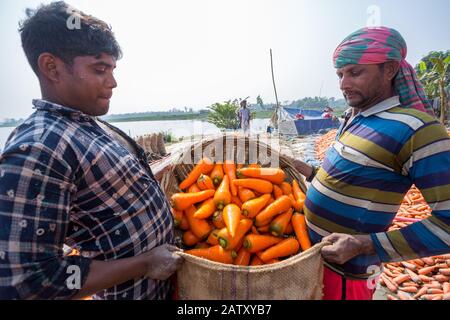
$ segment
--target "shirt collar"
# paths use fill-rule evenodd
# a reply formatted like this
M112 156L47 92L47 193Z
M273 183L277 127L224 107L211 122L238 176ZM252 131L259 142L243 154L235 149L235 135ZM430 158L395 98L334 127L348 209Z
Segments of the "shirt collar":
M368 117L373 115L390 109L396 106L400 106L399 96L393 96L379 103L360 113L363 117Z
M96 118L82 112L82 111L65 106L54 103L43 99L35 99L31 102L34 106L34 109L38 110L42 110L59 113L63 115L71 118L75 120L86 122L93 120Z

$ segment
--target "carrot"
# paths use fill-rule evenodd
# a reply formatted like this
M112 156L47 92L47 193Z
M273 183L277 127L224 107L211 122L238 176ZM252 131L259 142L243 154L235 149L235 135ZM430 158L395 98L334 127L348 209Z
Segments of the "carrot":
M275 184L280 184L284 181L286 177L285 173L282 169L276 168L242 168L238 170L238 175L241 175L245 177L256 178L266 180L271 182Z
M216 210L214 200L211 198L202 203L199 209L198 208L194 214L194 218L200 219L204 219L208 218L212 215L213 215Z
M298 199L294 201L293 205L294 209L298 212L303 212L303 210L305 199Z
M184 210L194 204L208 199L215 195L215 191L213 190L204 190L206 191L202 191L194 193L176 193L172 195L171 200L172 207L176 210Z
M256 255L255 254L252 258L251 263L250 261L250 266L257 266L262 265L265 263Z
M251 231L253 234L259 235L260 234L256 227L257 226L252 226Z
M261 197L249 200L242 204L242 214L247 217L250 218L254 218L266 205L271 196L270 194L266 194L262 196Z
M197 181L198 177L202 174L206 174L210 172L214 167L214 165L211 160L207 158L203 158L195 165L193 169L184 180L180 183L179 188L182 190L187 188Z
M233 251L228 251L223 249L220 245L216 245L209 248L205 248L186 250L185 253L193 255L202 258L221 263L228 264L232 264L235 257L236 257L236 253Z
M288 235L294 233L294 231L293 226L291 221L290 221L287 226L285 230L284 234Z
M249 168L261 168L261 165L260 165L256 163L251 163L253 164L249 164L248 167Z
M235 260L234 263L236 265L248 266L250 262L251 253L248 252L245 248L241 248L238 252Z
M267 233L271 232L269 230L270 226L270 222L262 226L257 228L257 230L261 233Z
M190 229L189 223L185 214L183 214L182 219L180 223L179 228L181 230L185 230L183 231Z
M239 242L243 239L245 235L251 228L253 224L252 220L248 219L243 219L238 222L235 235L233 238L227 228L221 229L218 234L219 243L224 249L229 250L235 249Z
M190 230L183 232L183 236L182 239L184 244L188 246L193 246L199 242L201 240Z
M174 225L175 227L179 227L181 223L183 216L183 211L179 211L172 208L171 207L172 216L174 220Z
M398 276L392 280L394 281L394 282L399 285L404 282L410 280L410 276L407 274L403 274L399 276Z
M256 198L256 196L254 192L249 189L241 187L238 187L238 195L242 202L244 203L248 201L249 200Z
M382 274L381 277L386 285L386 286L390 291L396 293L398 289L398 285L388 278L386 275Z
M210 246L208 243L204 242L200 242L198 243L197 243L195 247L196 249L203 248L209 248Z
M441 273L441 274L446 276L450 276L450 268L441 268L440 270L439 268L439 273Z
M400 289L397 293L397 294L401 301L402 300L415 300L413 299L412 298L412 297L406 293L403 293Z
M273 203L269 205L262 211L256 216L256 223L255 223L257 226L261 226L263 221L266 221L271 218L281 213L286 211L291 208L291 201L289 197L284 195L277 199L273 202Z
M223 219L223 210L217 210L213 215L213 224L217 229L221 229L226 227L226 226Z
M202 190L206 190L210 189L215 190L215 187L212 180L208 175L202 174L201 174L197 180L197 184L200 189Z
M387 294L388 301L389 300L400 300L394 296L390 294Z
M427 294L443 294L443 290L435 288L431 288L427 289Z
M416 270L416 266L413 264L412 264L404 261L400 263L406 268L412 270Z
M211 178L215 187L218 187L222 181L224 174L223 170L223 166L221 163L217 163L214 167L210 174L210 178Z
M267 264L273 264L281 261L278 259L271 259L268 261L264 263Z
M444 294L450 293L450 282L447 282L443 284L443 290Z
M422 282L428 283L429 282L434 281L434 279L425 275L419 275L419 279L420 278Z
M306 196L302 191L296 179L293 179L292 184L292 186L293 194L296 200L300 200L299 199L303 200L307 197Z
M244 167L244 164L242 163L238 163L236 166L236 171Z
M252 178L248 178L244 179L238 179L232 180L232 184L233 184L237 187L239 186L251 189L252 190L256 191L263 194L267 193L271 193L273 190L273 184L270 182L265 180Z
M191 231L201 240L206 239L211 231L212 231L212 227L206 220L202 219L198 219L194 218L194 213L195 215L196 210L195 206L192 205L192 206L186 209L185 212Z
M231 203L235 204L236 205L240 208L241 208L243 204L238 196L231 196Z
M295 213L292 217L291 221L297 238L301 246L303 252L304 251L305 251L311 247L311 242L308 233L305 217L304 215L299 213Z
M289 209L289 210L279 215L274 219L271 221L269 229L272 234L279 237L285 234L288 224L290 223L293 212L292 208Z
M264 250L280 242L283 239L269 235L264 235L248 234L244 239L244 243L243 245L249 252L254 253Z
M198 186L197 183L192 184L190 187L189 187L187 191L189 192L187 193L194 193L202 191Z
M227 160L225 160L225 162L223 165L223 170L230 180L230 186L231 194L235 196L237 196L237 187L231 182L236 179L237 179L236 174L236 168L235 164L231 161Z
M424 257L426 258L421 258L423 259L421 260L425 262L425 264L430 265L430 266L435 264L435 262L433 258L429 257Z
M283 195L284 195L283 191L282 190L279 186L275 185L273 187L273 195L275 199L277 199Z
M423 287L419 289L417 293L412 297L415 299L416 299L425 294L426 294L427 290L428 290L427 287Z
M233 249L234 251L238 252L243 246L243 244L244 238L242 237L238 243L237 243Z
M446 283L444 282L448 282L450 281L450 277L448 276L447 276L440 274L436 274L438 275L434 275L433 277L436 281Z
M209 235L206 242L213 246L219 244L218 234L220 230L218 229L214 229Z
M287 195L292 194L292 188L290 184L288 182L284 181L285 182L282 182L280 186L283 191L284 194Z
M223 219L225 223L227 229L231 236L231 237L235 237L237 227L241 219L241 211L239 207L234 204L228 204L223 210Z
M409 275L412 281L416 282L414 283L419 283L420 285L421 281L419 277L416 273L411 270L407 268L405 270Z
M222 209L227 205L231 203L231 199L230 186L229 179L228 175L225 175L220 185L216 191L214 195L214 201L218 209Z
M433 266L428 266L430 267L426 267L422 268L418 271L419 275L426 275L432 273L435 269L437 267Z
M299 243L296 239L292 238L287 238L267 249L261 254L260 258L265 262L266 262L272 259L288 256L295 254L299 251L300 247Z
M426 300L441 300L443 296L443 294L425 294L421 296L421 299Z

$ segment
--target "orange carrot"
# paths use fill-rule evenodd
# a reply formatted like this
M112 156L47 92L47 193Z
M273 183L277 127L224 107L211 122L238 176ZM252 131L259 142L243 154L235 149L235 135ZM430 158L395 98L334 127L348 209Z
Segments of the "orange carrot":
M183 216L183 211L179 211L172 208L171 209L172 214L174 221L174 225L175 227L179 227L181 223Z
M271 193L273 190L273 184L270 182L265 180L252 178L247 178L245 179L238 179L232 180L232 184L233 184L237 187L239 186L247 188L258 192L263 194L267 193Z
M282 190L279 186L275 185L273 187L273 195L275 199L277 199L283 195L284 195L283 191Z
M201 219L205 219L213 215L216 210L214 202L215 201L211 198L202 203L199 208L196 211L194 214L194 218Z
M300 213L304 211L303 210L305 199L299 199L294 201L293 206L295 210L295 211Z
M231 199L230 186L229 179L228 175L225 175L220 185L216 191L214 195L214 201L218 209L222 209L227 205L231 203Z
M386 275L382 274L381 277L386 285L386 286L390 291L396 293L398 289L398 285L395 283L390 279Z
M201 174L197 180L197 184L200 189L202 190L206 190L210 189L215 190L215 187L212 180L208 175L202 174Z
M218 234L220 230L218 229L214 229L209 235L207 239L207 243L214 246L215 245L219 244Z
M227 229L231 236L231 237L235 237L237 227L241 219L241 211L239 207L234 204L228 204L223 210L223 219L225 223Z
M266 205L271 196L270 194L266 194L262 196L261 197L249 200L242 205L242 214L247 217L250 218L254 218Z
M249 200L256 198L256 196L254 192L249 189L241 187L238 187L238 195L242 202L244 203L248 201Z
M417 274L411 270L407 268L405 270L409 275L412 281L416 282L414 283L419 283L420 285L421 281Z
M205 248L197 249L186 250L185 253L193 255L198 257L207 259L213 261L226 264L232 264L236 256L236 252L230 250L228 251L224 250L220 245L216 245L209 248Z
M185 230L183 231L190 229L189 223L185 214L183 213L182 219L180 223L179 228L181 230Z
M200 242L196 244L195 247L196 249L203 248L207 248L211 247L208 243L204 242Z
M252 258L251 263L250 261L250 266L257 266L262 265L265 263L256 255L255 254Z
M254 235L255 234L259 235L260 234L256 227L257 226L252 226L251 231Z
M296 179L293 179L292 184L292 188L294 196L296 200L302 199L303 201L306 197L306 196L302 191L299 185L299 184Z
M171 200L172 207L176 210L184 210L196 203L201 202L210 198L215 195L215 191L213 190L204 190L206 191L202 191L194 193L176 193L172 195Z
M290 221L287 226L285 231L284 234L288 235L294 233L294 231L293 226L291 221Z
M269 233L270 222L266 224L257 228L258 232L263 233Z
M261 165L260 165L256 163L251 163L253 164L249 164L248 167L249 168L261 168Z
M441 273L441 274L446 276L450 276L450 268L441 268L440 270L439 268L439 273Z
M305 251L311 247L311 242L308 233L305 217L304 215L299 213L295 213L292 217L291 221L297 238L301 246L303 252L304 251Z
M236 205L240 208L241 208L243 204L238 196L231 196L231 203L235 204Z
M223 210L217 210L213 215L213 223L216 228L219 229L225 228L226 226L223 219Z
M214 167L211 173L210 172L210 177L212 180L215 187L218 187L222 181L224 174L223 170L223 166L221 163L217 163Z
M245 177L256 178L266 180L271 182L275 184L280 184L285 180L286 176L283 170L282 170L278 168L243 168L238 170L238 174L243 176Z
M236 265L248 266L250 262L250 259L251 255L245 248L241 248L238 252L235 260L234 263Z
M244 239L244 243L243 245L249 252L254 253L264 250L280 242L283 239L269 235L264 235L248 234Z
M182 239L184 244L188 246L193 246L199 242L201 240L190 230L183 232L183 236Z
M214 165L211 160L207 158L203 158L195 165L193 169L184 180L180 183L179 188L182 190L187 188L197 181L198 177L202 174L206 174L210 172L214 167Z
M450 282L447 282L443 284L443 290L444 294L450 293Z
M225 160L225 164L224 162L223 167L224 172L228 177L230 180L230 186L231 194L235 196L237 196L237 187L232 183L231 182L237 178L236 175L236 168L235 164L231 161L229 160Z
M235 249L239 243L244 237L247 232L251 229L253 223L249 218L240 220L236 229L236 233L233 238L227 228L221 229L218 234L219 243L224 249L229 250Z
M431 273L435 270L436 267L434 266L428 266L430 267L426 267L422 268L418 271L419 275L427 275Z
M394 282L399 285L404 282L410 280L410 276L407 274L403 274L401 275L400 275L393 279Z
M287 182L285 181L281 183L280 188L284 191L282 192L286 195L292 194L292 186Z
M261 223L273 217L286 211L291 208L291 201L289 197L284 195L283 195L268 206L256 216L255 225L259 226L263 225Z
M196 210L195 206L191 206L185 210L185 214L189 223L190 228L193 233L201 240L206 239L211 231L212 231L212 227L206 220L202 219L198 219L194 218L194 213L195 215Z
M279 237L285 234L287 226L290 223L293 212L292 208L289 209L289 210L279 215L274 219L271 221L269 229L272 234L273 235Z
M260 257L264 262L266 262L272 259L289 256L295 254L299 251L300 247L299 243L296 239L292 238L287 238L269 248L264 251L263 252Z

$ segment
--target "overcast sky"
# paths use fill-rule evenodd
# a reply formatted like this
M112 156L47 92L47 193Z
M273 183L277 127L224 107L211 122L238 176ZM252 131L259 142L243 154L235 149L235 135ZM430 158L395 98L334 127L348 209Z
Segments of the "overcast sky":
M394 1L358 0L303 0L159 0L149 1L71 0L70 4L109 23L124 51L124 58L118 62L116 73L118 84L111 103L110 113L143 112L188 107L199 109L220 101L250 96L252 104L260 94L265 102L275 102L271 78L269 48L273 48L276 82L280 101L299 99L306 96L328 96L341 97L331 58L334 49L345 36L360 28L373 23L396 28L404 37L408 45L408 61L414 65L431 50L450 50L450 0L398 0ZM26 7L36 8L43 0L0 0L0 35L2 42L0 53L0 94L2 98L0 119L27 117L31 112L31 99L41 96L38 83L28 64L22 51L18 31L18 21L24 18Z

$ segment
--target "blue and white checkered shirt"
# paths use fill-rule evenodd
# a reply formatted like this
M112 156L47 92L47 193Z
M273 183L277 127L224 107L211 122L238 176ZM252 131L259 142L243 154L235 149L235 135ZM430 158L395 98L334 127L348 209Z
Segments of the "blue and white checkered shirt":
M135 256L165 243L173 243L173 222L168 201L151 171L142 148L117 128L113 128L135 147L137 153L132 153L98 125L94 118L75 110L41 100L34 100L35 112L11 134L0 157L0 299L69 299L80 290L69 288L65 281L72 275L73 265L79 268L82 287L87 277L92 259L106 261ZM167 299L170 291L170 282L140 278L123 283L98 293L94 298L103 299ZM64 243L80 251L80 256L66 256L63 252Z

